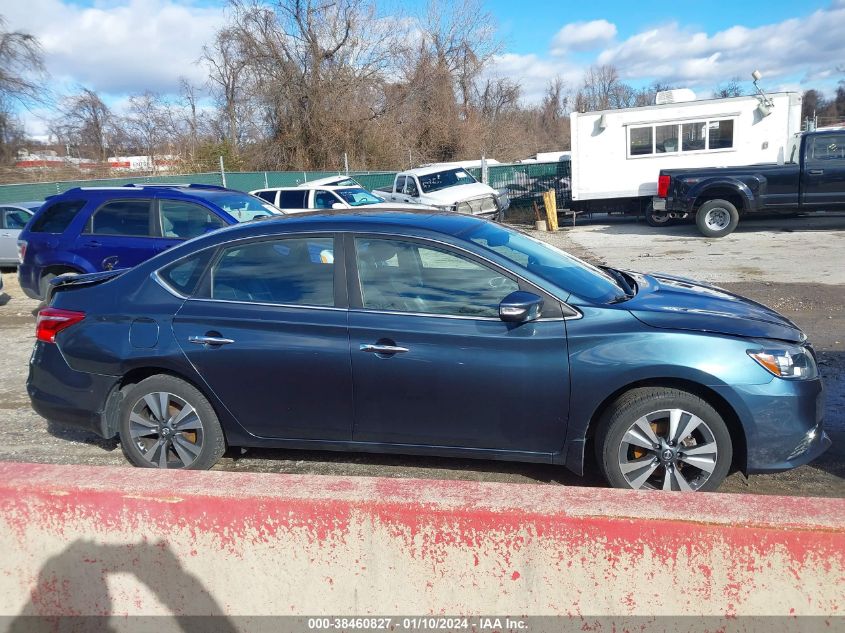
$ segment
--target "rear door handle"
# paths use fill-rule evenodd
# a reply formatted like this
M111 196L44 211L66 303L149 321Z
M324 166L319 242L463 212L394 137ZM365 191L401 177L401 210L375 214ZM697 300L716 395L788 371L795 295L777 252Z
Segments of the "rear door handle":
M822 175L824 174L824 170L822 169L809 169L807 173L811 175Z
M187 339L189 343L204 345L214 346L230 344L236 342L232 339L214 336L191 336Z
M361 351L379 354L389 354L404 353L409 351L409 349L404 347L392 345L378 344L361 344L360 349Z

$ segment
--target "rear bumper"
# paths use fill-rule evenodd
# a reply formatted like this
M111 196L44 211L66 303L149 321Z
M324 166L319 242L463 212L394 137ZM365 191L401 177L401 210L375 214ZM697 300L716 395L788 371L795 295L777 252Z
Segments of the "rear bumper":
M20 287L26 296L32 299L41 300L39 285L39 273L37 269L30 265L20 265L18 268L18 278Z
M666 199L654 196L652 199L652 207L654 211L666 211Z
M773 473L789 470L811 462L827 450L831 443L823 428L824 408L824 391L821 379L802 381L791 381L774 378L770 383L763 385L747 385L716 389L733 407L740 417L745 435L747 449L746 460L746 473L751 474Z
M34 410L45 419L82 428L107 438L113 435L108 429L108 425L104 413L106 402L113 388L117 384L118 378L76 371L70 368L56 345L36 342L30 360L27 390Z

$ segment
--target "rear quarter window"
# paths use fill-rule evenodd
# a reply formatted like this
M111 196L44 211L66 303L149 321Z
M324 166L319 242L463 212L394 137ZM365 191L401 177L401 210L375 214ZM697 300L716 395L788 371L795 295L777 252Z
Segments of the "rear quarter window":
M183 296L188 296L192 294L215 249L211 248L170 264L158 271L159 278L173 289Z
M65 201L58 201L48 205L38 215L31 224L30 232L41 233L52 233L56 234L63 233L86 204L85 200L69 200Z

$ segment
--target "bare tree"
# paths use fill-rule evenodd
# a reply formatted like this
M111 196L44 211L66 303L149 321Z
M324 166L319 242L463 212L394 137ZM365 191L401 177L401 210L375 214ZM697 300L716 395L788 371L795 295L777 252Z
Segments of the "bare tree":
M126 131L137 147L142 148L145 154L149 157L151 165L155 164L155 154L167 140L173 141L176 134L176 128L170 104L166 103L159 94L149 91L143 93L130 96L127 114L124 118Z
M211 44L204 47L201 62L205 64L209 71L208 84L211 93L215 98L222 115L222 135L236 152L240 139L240 129L244 118L249 92L249 84L250 60L244 52L243 34L237 28L225 27L216 34ZM242 6L237 3L236 8ZM259 10L256 4L255 10Z
M45 101L47 91L43 80L45 72L42 48L37 39L30 34L19 31L6 31L6 20L0 15L0 97L5 102L16 100L22 103L41 102Z
M120 134L116 118L110 109L95 91L84 87L77 94L67 97L60 107L59 117L52 123L51 130L61 143L78 147L80 154L84 152L100 161L105 162L108 156L108 149L114 145L113 139Z
M33 103L44 103L47 99L43 53L39 42L33 35L19 31L7 31L4 17L0 15L0 163L10 162L16 150L22 147L26 136L23 126L15 113L15 104L29 105Z
M725 98L743 96L742 79L738 76L734 76L725 84L719 84L713 92L713 98Z

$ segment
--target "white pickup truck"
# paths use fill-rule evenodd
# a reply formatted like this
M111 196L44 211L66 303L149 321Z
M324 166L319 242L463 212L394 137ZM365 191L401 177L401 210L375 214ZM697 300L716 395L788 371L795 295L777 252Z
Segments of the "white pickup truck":
M323 209L382 208L387 209L436 210L432 207L427 207L416 204L389 202L358 185L323 185L316 182L304 183L294 187L283 187L260 189L249 192L269 202L288 214Z
M441 210L500 218L502 213L510 204L508 196L485 184L478 182L465 168L455 165L441 164L422 167L401 172L396 175L393 186L374 190L376 194L391 202L429 205Z

